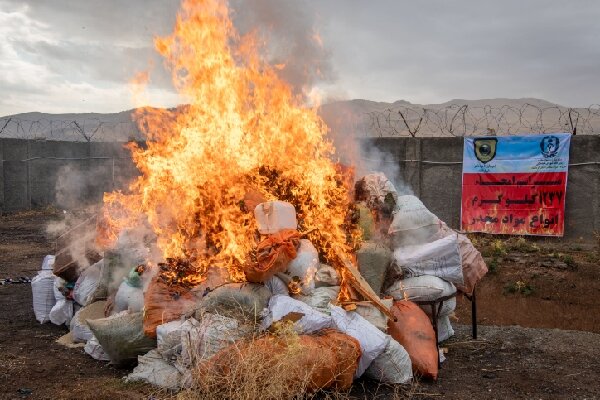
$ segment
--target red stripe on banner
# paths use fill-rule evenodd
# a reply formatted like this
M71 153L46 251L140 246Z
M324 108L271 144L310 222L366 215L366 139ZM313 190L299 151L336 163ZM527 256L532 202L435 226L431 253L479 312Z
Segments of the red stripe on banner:
M545 235L562 236L564 229L564 207L565 203L567 172L557 172L553 173L463 173L461 226L464 231L503 234L538 235Z

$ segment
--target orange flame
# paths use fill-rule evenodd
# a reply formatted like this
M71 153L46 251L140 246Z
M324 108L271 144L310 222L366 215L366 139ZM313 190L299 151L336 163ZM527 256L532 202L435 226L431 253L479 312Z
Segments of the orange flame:
M233 26L225 0L184 0L172 34L155 40L155 47L172 71L174 87L189 104L174 110L140 109L136 114L140 127L148 137L147 148L131 145L134 161L142 174L130 187L131 194L113 193L105 195L106 210L113 220L108 223L111 236L143 218L157 235L157 243L165 258L191 260L200 280L209 267L226 267L232 280L243 280L242 265L256 245L254 216L240 205L248 192L257 192L268 200L280 198L295 205L300 227L327 260L333 248L346 248L345 218L349 203L347 191L332 159L334 148L325 138L327 128L314 109L305 107L301 98L294 95L289 85L277 77L276 68L265 62L255 36L240 37Z

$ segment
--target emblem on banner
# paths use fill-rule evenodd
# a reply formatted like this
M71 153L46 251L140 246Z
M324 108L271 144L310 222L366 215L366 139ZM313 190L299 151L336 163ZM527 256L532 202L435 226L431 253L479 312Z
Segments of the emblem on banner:
M546 136L541 140L540 145L542 155L546 158L548 158L556 156L559 150L559 144L560 142L558 137L554 136Z
M490 161L496 156L497 138L480 138L474 140L474 150L476 158L484 164Z

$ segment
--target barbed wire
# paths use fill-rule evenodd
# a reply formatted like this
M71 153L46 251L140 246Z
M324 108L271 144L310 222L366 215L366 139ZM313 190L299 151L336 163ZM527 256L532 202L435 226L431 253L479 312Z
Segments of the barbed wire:
M39 139L74 141L117 141L138 140L142 139L142 135L134 121L104 121L99 118L82 118L67 120L63 120L43 117L38 119L32 118L24 118L16 116L4 117L0 119L0 138Z
M437 107L397 106L383 110L370 111L360 115L354 115L351 122L343 128L365 136L378 137L409 137L495 135L508 135L534 133L567 132L579 135L600 135L600 104L595 104L585 108L569 108L558 106L539 106L528 102L519 106L509 105L494 105L474 106L466 104L456 104ZM49 117L35 118L31 117L9 116L0 118L0 138L38 139L76 141L116 141L143 140L143 135L134 121L110 121L89 117L69 119L60 119Z
M460 105L456 104L437 108L430 108L410 106L400 106L379 111L366 112L363 126L366 135L383 137L396 136L468 136L489 134L494 135L508 135L534 133L567 132L580 135L598 135L600 131L600 105L596 104L586 108L569 108L558 106L542 107L527 103L520 106L507 105L495 106L488 105L480 106Z

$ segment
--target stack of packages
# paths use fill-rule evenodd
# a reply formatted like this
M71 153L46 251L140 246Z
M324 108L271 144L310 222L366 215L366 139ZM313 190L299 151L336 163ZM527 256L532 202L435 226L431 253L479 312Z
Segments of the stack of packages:
M431 298L456 290L454 283L467 292L482 274L463 274L447 265L466 270L480 259L468 240L445 227L414 196L398 196L393 186L383 174L371 174L357 183L355 222L361 227L364 240L356 252L356 260L364 280L391 310L387 315L369 301L347 301L338 270L320 262L317 248L299 233L295 209L291 204L280 201L257 202L254 213L260 236L256 250L243 270L247 282L232 282L225 268L209 268L204 280L196 283L191 262L169 259L152 267L147 262L157 250L152 238L141 240L130 232L122 232L114 247L104 252L104 258L85 268L81 265L67 277L63 271L54 278L47 265L33 285L35 310L40 322L50 321L70 326L69 340L85 346L85 351L94 358L125 367L138 364L126 380L148 382L171 390L198 386L202 371L225 375L233 373L232 365L260 349L268 364L269 358L289 350L280 332L292 332L303 351L294 353L294 364L302 368L290 375L289 379L299 379L302 372L311 371L309 390L328 388L348 389L354 379L362 376L388 383L409 383L414 375L436 379L438 354L431 322L423 310L408 300ZM441 318L447 318L455 303L449 303ZM440 268L439 257L450 260ZM445 337L452 333L448 320ZM427 240L413 241L420 234Z

